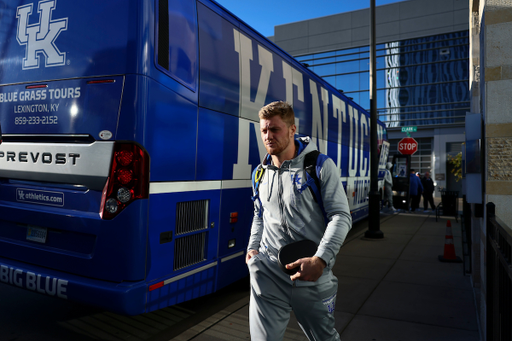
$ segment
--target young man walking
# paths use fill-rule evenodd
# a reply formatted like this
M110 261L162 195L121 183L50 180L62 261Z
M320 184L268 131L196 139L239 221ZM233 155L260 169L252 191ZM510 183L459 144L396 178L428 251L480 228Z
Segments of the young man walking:
M340 340L334 325L334 311L337 292L337 279L331 271L337 254L351 227L351 217L347 200L337 168L331 159L321 154L318 158L316 166L320 185L321 200L316 201L308 187L304 165L305 155L316 149L309 137L294 139L296 129L293 109L286 102L273 102L259 111L261 137L268 153L260 166L263 171L259 173L258 186L254 193L254 215L246 259L250 273L251 293L249 315L251 340L282 340L292 309L309 340ZM301 258L287 265L287 269L297 268L298 272L291 276L284 273L279 266L277 256L282 247L301 240L311 240L318 245L316 252L312 257Z

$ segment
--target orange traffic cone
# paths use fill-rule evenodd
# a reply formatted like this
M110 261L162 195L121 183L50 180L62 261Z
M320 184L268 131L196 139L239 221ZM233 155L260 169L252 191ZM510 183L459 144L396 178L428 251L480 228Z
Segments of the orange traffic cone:
M444 255L439 255L439 261L444 262L451 262L458 263L462 262L461 258L456 256L455 251L452 232L451 223L449 219L447 222L446 231L445 242L444 251Z

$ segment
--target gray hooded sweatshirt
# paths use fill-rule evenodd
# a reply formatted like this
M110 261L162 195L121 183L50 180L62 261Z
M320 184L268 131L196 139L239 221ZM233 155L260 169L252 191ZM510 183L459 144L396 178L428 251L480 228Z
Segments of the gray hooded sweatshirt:
M263 253L267 253L272 261L277 261L278 252L281 247L290 243L306 239L310 239L319 245L315 256L319 257L325 261L327 265L317 282L298 281L298 285L312 285L323 283L331 279L333 275L331 270L335 262L336 256L352 225L352 221L347 199L338 170L332 159L327 158L318 172L324 209L327 217L327 223L319 204L315 202L311 192L306 185L306 174L304 170L304 158L307 153L317 149L308 136L295 141L299 146L299 153L294 159L286 161L278 168L271 164L271 158L267 154L262 165L265 171L259 185L259 200L255 200L254 207L254 215L248 247L248 251L253 249Z

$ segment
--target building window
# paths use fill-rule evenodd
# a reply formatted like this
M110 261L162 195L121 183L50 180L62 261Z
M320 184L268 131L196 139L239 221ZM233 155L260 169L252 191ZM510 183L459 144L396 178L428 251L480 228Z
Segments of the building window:
M457 32L379 44L376 51L377 59L376 71L377 90L377 107L379 118L389 127L449 124L464 123L465 111L469 111L469 31ZM369 91L369 46L359 47L296 57L300 61L314 66L314 71L321 75L336 88L344 91L345 95L352 98L366 110L370 110Z

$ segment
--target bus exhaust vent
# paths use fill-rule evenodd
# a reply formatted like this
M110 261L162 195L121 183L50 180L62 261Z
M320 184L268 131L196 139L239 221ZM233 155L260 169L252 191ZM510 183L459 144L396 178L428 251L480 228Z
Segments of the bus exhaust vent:
M208 224L208 220L209 200L199 200L197 201L181 202L177 204L176 210L175 243L174 266L174 271L205 261Z
M174 270L175 271L179 270L184 268L201 262L205 260L206 238L206 232L202 232L204 233L200 233L182 237L175 240Z
M176 213L176 230L175 232L176 236L192 232L200 231L208 229L208 212L209 200L198 200L200 201L181 202L177 204Z

